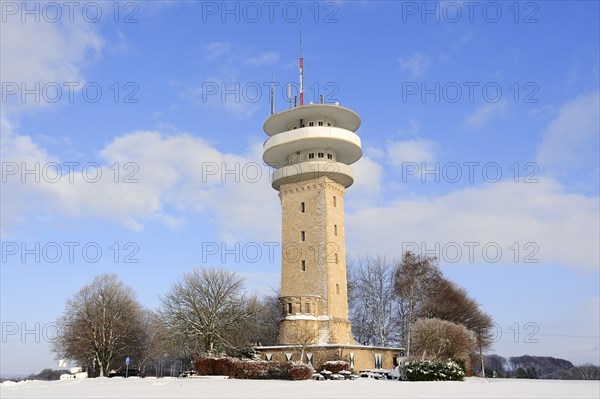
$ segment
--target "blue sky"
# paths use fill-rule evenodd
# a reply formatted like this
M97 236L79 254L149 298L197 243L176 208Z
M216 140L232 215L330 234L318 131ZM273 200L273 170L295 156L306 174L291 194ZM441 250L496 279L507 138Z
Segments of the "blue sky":
M299 31L302 27L306 101L318 101L318 93L359 113L364 157L354 165L355 183L346 193L346 232L348 254L400 257L404 248L438 256L444 273L469 291L497 323L498 338L492 351L505 356L525 354L562 357L577 363L600 363L599 195L599 4L591 1L489 2L273 2L272 7L262 2L76 2L71 11L43 2L28 2L28 14L20 2L2 1L2 157L1 374L28 373L56 365L47 341L67 299L99 273L114 272L135 291L143 305L153 308L182 273L201 265L224 267L246 275L249 289L264 293L279 287L280 211L277 193L269 186L269 169L261 163L262 125L269 113L269 83L273 74L276 85L276 110L286 109L285 86L298 80Z

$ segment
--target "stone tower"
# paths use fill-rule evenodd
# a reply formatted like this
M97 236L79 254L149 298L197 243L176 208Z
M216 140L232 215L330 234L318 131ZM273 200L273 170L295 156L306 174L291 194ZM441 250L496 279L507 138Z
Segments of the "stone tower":
M273 114L265 121L263 129L270 138L264 143L263 161L275 169L272 175L272 187L279 192L282 210L282 257L280 298L283 318L279 328L279 345L318 345L329 344L354 345L348 315L344 213L344 192L353 182L352 170L349 165L359 160L362 154L360 137L354 132L360 127L360 117L351 110L335 104L317 104L303 105L301 96L300 106Z

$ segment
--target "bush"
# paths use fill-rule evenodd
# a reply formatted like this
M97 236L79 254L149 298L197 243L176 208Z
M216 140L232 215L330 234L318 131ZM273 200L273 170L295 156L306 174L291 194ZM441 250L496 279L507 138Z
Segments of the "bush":
M465 359L453 359L454 362L458 365L465 375L467 374L467 363Z
M349 369L349 363L345 361L338 360L336 361L327 361L320 366L317 372L321 372L325 370L329 371L333 374L337 374L341 371L343 370L348 371Z
M465 373L461 367L457 362L450 360L413 360L407 362L402 366L401 375L405 375L407 381L461 381L464 379Z
M435 318L420 318L411 327L412 340L411 349L411 354L419 356L423 354L428 357L432 357L440 359L469 359L469 354L475 350L475 342L471 338L471 332L463 325L456 324L448 321Z
M241 359L260 360L260 356L257 352L253 346L245 346L247 347L237 348L227 353L227 355L232 357Z
M289 362L285 363L266 361L243 360L232 358L223 357L221 358L204 358L198 359L195 363L196 373L199 375L226 375L231 378L240 379L265 379L288 380L301 380L310 379L313 372L309 365L298 362Z

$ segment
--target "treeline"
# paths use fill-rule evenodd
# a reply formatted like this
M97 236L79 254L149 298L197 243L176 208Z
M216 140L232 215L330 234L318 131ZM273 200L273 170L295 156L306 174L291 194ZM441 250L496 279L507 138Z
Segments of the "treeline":
M567 360L553 357L533 356L527 355L506 358L495 354L484 356L485 360L486 376L493 378L517 378L540 379L588 380L600 380L600 367L592 364L585 364L577 366Z
M401 260L391 260L379 257L370 257L351 259L348 263L348 281L350 317L355 338L360 344L384 346L398 345L406 349L406 356L423 359L453 359L463 361L467 368L483 360L482 354L491 346L493 337L493 322L491 316L482 311L476 301L468 295L467 291L446 278L441 271L436 257L420 256L407 252Z
M253 344L277 344L278 323L283 313L277 295L259 297L245 294L245 279L230 271L208 268L198 268L184 274L161 299L157 310L144 309L137 299L133 290L125 285L113 274L100 275L69 299L64 313L57 322L58 333L52 347L58 358L73 359L91 375L104 376L111 370L122 367L129 356L133 366L164 375L163 363L178 364L181 370L190 369L193 361L202 355L224 354L240 357L253 357ZM406 356L424 359L459 359L468 367L491 346L492 320L465 291L444 277L435 258L418 256L407 252L401 260L388 262L383 258L357 258L349 262L348 283L350 315L356 340L365 345L398 345L406 348Z
M193 363L199 356L225 354L233 357L252 358L255 354L254 346L277 344L278 323L284 314L277 294L260 296L246 293L244 278L234 272L211 268L198 268L184 274L160 299L160 305L154 310L146 309L139 303L132 288L125 285L113 274L101 274L67 301L65 311L57 322L57 334L51 345L58 359L72 359L91 376L106 376L111 370L123 368L127 357L131 359L130 367L142 369L147 375L168 376L193 368ZM566 378L570 375L594 375L587 366L575 367L569 362L558 359L542 361L547 358L522 357L505 359L497 355L483 356L492 343L492 319L465 290L447 279L440 270L436 259L406 253L400 261L376 257L357 258L348 260L349 313L354 336L360 345L400 346L406 349L405 356L420 359L454 359L463 363L468 374L503 377L550 378Z
M256 295L246 295L244 289L245 279L231 271L208 268L199 268L183 275L181 281L174 283L169 292L160 298L161 304L157 310L145 309L138 301L132 288L125 285L113 274L101 274L67 301L64 313L57 321L57 333L52 342L52 349L58 359L71 359L84 368L90 376L106 376L112 370L125 367L125 360L128 356L131 360L130 367L138 368L150 375L177 375L182 371L192 369L194 361L201 355L225 354L238 357L252 357L252 344L261 340L275 340L280 312L280 305L275 303L273 297L260 298Z
M47 368L37 373L32 373L25 377L13 378L0 378L0 383L4 381L14 381L19 382L17 381L34 380L60 380L60 375L65 372L62 370L56 370Z

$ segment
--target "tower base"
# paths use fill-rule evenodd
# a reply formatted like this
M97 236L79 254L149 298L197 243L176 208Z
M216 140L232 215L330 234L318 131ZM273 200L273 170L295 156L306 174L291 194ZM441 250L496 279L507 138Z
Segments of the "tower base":
M381 369L392 369L398 365L404 355L404 348L352 345L309 345L305 346L293 345L277 345L275 346L259 346L255 348L260 354L263 360L284 362L289 361L301 361L305 363L310 363L316 370L327 361L341 360L348 362L350 366L350 370L356 373L364 370Z
M301 319L289 318L279 321L279 329L278 342L284 345L294 346L319 345L354 345L355 342L351 332L351 326L349 320L345 319L329 318L322 320L315 318L305 318Z

